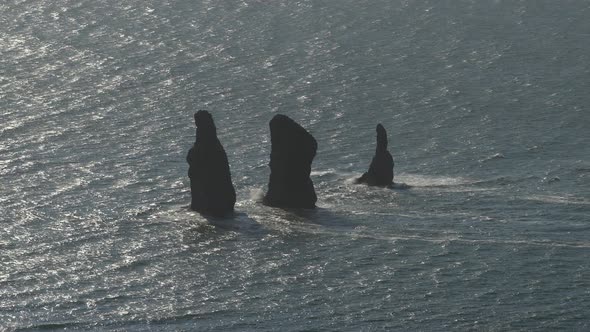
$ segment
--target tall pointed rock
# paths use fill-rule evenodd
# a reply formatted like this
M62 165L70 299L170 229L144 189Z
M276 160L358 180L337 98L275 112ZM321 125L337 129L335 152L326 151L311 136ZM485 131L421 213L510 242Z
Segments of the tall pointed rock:
M317 148L317 143L313 136L301 126L287 116L278 114L270 121L271 145L270 167L271 171L268 186L268 191L264 198L264 203L270 206L288 208L314 208L317 198L310 175L312 162L316 154Z
M388 142L386 130L381 124L378 124L376 128L377 136L377 145L375 154L370 165L369 170L356 180L357 183L365 183L371 186L389 186L393 185L394 171L393 173L394 165L393 159L387 148Z
M216 129L211 113L201 110L194 114L195 124L197 128L196 133L196 140L193 147L188 151L187 160L189 164L189 175L191 187L191 209L204 214L215 216L223 216L232 213L235 206L236 196L231 177L230 169L226 153L216 134Z

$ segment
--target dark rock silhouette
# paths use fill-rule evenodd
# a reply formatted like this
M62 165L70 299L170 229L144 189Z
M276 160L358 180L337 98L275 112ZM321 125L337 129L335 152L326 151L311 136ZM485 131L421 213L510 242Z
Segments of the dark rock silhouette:
M232 183L230 170L226 153L223 147L217 137L215 124L210 113L206 111L201 110L194 114L194 118L197 129L196 132L196 140L193 146L189 151L187 157L192 198L191 203L191 209L204 214L219 217L232 213L236 199L235 190Z
M317 198L310 175L312 162L317 150L317 143L313 136L297 123L285 115L278 114L270 121L271 141L272 146L269 166L271 170L267 192L263 200L264 204L275 207L290 208L314 208Z
M356 180L356 183L365 183L371 186L393 186L394 172L393 174L394 163L393 159L387 148L388 143L386 129L379 123L376 128L377 134L377 145L375 154L370 165L369 170Z

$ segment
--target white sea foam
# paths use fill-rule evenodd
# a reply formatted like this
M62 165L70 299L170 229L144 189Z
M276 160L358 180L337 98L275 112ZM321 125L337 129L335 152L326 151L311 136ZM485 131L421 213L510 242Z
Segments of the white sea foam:
M265 192L263 188L255 188L250 190L250 199L253 201L260 203L262 202L264 198Z
M568 204L577 205L590 205L590 200L585 198L580 197L568 196L543 195L542 195L531 195L524 198L528 200L543 202L548 203Z

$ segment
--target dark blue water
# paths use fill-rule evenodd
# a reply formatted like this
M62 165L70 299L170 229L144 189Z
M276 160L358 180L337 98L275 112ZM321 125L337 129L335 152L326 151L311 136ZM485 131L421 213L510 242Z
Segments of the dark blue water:
M382 1L378 0L272 1L135 1L7 0L0 7L0 331L73 330L364 331L383 330L590 330L590 109L590 3L586 1ZM286 211L262 206L257 200L266 189L270 148L268 122L275 113L285 113L306 127L316 138L320 147L311 172L319 199L316 211ZM229 159L238 197L236 218L212 221L188 210L190 194L184 157L194 140L192 113L199 109L211 110ZM367 169L374 150L375 125L380 122L388 129L397 180L414 186L408 190L373 189L353 184L351 180Z

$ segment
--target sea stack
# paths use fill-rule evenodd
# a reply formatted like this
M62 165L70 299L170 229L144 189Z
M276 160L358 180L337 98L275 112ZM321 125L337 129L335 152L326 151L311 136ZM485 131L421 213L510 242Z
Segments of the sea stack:
M268 189L263 201L265 205L284 208L314 208L317 198L310 175L312 162L317 150L317 143L313 136L297 123L285 115L276 114L269 123L271 135L270 175Z
M215 125L211 113L201 110L194 114L194 118L196 127L196 140L193 147L189 151L187 157L187 161L189 165L189 174L191 189L191 209L200 213L217 217L221 217L233 213L236 197L235 190L232 183L229 165L226 153L222 145L217 137Z
M378 124L376 128L377 136L377 145L375 154L370 165L369 170L356 180L357 183L365 183L370 186L393 186L394 171L393 173L394 163L393 159L387 148L388 142L386 130L381 124Z

